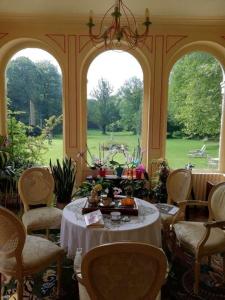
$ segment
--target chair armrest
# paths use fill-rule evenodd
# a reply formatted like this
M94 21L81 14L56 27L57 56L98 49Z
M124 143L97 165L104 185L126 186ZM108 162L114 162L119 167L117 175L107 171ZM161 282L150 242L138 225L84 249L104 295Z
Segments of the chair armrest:
M204 225L206 228L218 228L225 229L225 221L207 221L209 222L205 222Z
M185 201L181 201L177 203L179 207L181 207L185 205L185 206L189 205L204 206L208 206L208 202L207 201L197 200L183 200Z
M201 206L208 207L208 203L207 201L195 200L184 200L177 203L178 207L179 205L179 210L175 216L172 222L172 226L178 221L184 219L186 207L190 205Z
M212 228L218 228L225 229L225 221L207 221L209 222L205 222L204 225L206 228L205 234L204 235L202 239L198 244L197 249L198 247L198 251L202 251L201 250L204 246L208 239L210 235L210 232Z

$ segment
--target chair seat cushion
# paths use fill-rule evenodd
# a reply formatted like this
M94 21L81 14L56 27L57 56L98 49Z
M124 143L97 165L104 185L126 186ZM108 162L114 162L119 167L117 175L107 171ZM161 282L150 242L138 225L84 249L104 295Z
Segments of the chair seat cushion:
M46 239L40 237L27 235L25 244L23 250L22 254L23 262L23 274L25 275L35 273L49 265L50 263L55 261L58 257L64 254L64 250L52 242ZM3 259L0 258L0 272L5 273L11 275L15 274L16 266L16 261L14 257L13 258Z
M199 243L202 239L203 238L206 231L206 228L202 222L181 221L175 224L174 225L174 230L177 238L181 245L188 251L194 254L198 253L197 252L197 248ZM204 247L202 254L203 255L211 254L215 253L224 252L225 250L225 234L223 230L219 228L212 228L208 239Z
M28 230L36 230L49 228L51 229L55 229L60 228L62 215L62 210L59 209L54 207L40 207L42 208L38 208L32 209L24 213L22 217L22 221L25 226Z

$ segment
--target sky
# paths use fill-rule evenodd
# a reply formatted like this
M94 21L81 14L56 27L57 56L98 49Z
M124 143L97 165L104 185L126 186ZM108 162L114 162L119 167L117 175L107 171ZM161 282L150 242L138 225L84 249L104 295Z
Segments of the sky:
M87 76L87 83L88 81L87 92L88 96L90 96L91 92L97 86L99 78L103 78L109 81L111 86L113 87L115 93L123 83L131 77L135 76L143 80L143 75L141 67L137 60L130 54L126 52L122 51L106 51L99 55L94 59L90 65ZM16 53L11 59L14 59L20 56L25 56L35 62L43 60L48 60L57 67L57 68L61 74L60 67L56 60L52 55L45 51L40 49L31 48L27 48Z

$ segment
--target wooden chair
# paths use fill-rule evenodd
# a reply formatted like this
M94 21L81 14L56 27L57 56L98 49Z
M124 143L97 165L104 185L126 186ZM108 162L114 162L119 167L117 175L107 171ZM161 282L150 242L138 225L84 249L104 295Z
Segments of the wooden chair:
M202 257L207 256L209 257L214 254L221 253L225 253L225 231L224 233L225 225L225 182L222 182L213 187L209 194L209 198L208 202L204 201L192 200L180 202L180 209L177 216L173 223L173 231L175 235L177 243L180 246L186 251L194 255L195 259L195 274L194 293L198 294L199 287L200 269L200 264ZM208 206L209 212L209 221L206 223L201 222L183 221L179 221L179 214L184 215L185 208L189 205L204 206ZM223 257L224 277L225 275L225 254ZM176 253L175 249L173 253Z
M48 240L39 237L26 235L26 231L24 226L20 220L11 212L7 208L0 207L0 278L2 273L7 276L11 276L17 280L17 300L23 300L23 280L25 276L35 274L48 266L57 260L57 277L58 281L57 290L57 295L59 295L60 287L61 259L64 254L63 249ZM1 290L1 277L0 279L0 292Z
M26 228L28 233L37 230L46 229L48 238L49 233L49 229L56 229L60 228L62 215L62 210L59 209L52 206L54 186L54 181L52 176L47 168L37 167L27 169L23 172L19 179L18 186L19 194L24 206L24 213L22 217L22 220Z
M200 157L200 158L208 156L206 154L206 145L204 144L201 149L198 149L189 151L188 156L191 157Z
M156 298L165 280L167 265L167 260L164 252L160 249L148 244L129 242L117 242L119 243L101 245L89 251L83 258L81 266L81 274L77 275L79 286L80 300L88 299L95 300L123 300L125 299L130 300L145 299L152 300Z
M170 173L167 179L166 186L168 195L167 199L167 203L170 205L178 205L179 203L180 202L188 199L191 192L192 185L191 174L191 170L183 169L176 169ZM161 218L164 231L168 231L169 227L172 223L174 216L172 215L161 213Z

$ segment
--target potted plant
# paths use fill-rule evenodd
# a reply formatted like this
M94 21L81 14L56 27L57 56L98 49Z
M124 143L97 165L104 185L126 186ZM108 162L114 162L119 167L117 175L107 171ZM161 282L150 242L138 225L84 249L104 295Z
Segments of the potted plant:
M160 160L159 159L158 176L158 181L156 185L152 190L151 192L151 196L154 200L155 202L166 203L167 201L167 190L166 185L167 177L169 176L170 170L169 166L166 160L164 159Z
M16 189L16 177L15 170L11 164L10 163L10 157L9 153L4 151L0 150L0 203L2 199L5 199L5 202L9 195L12 199L14 193Z
M55 165L52 164L51 159L50 162L50 166L55 185L54 190L54 191L56 198L56 204L58 208L64 208L71 200L73 196L73 192L76 175L76 165L74 161L70 158L65 157L62 161L62 163L61 164L58 158Z
M124 168L124 164L122 164L116 161L112 160L109 162L112 169L113 168L115 171L117 176L120 177L122 176Z

